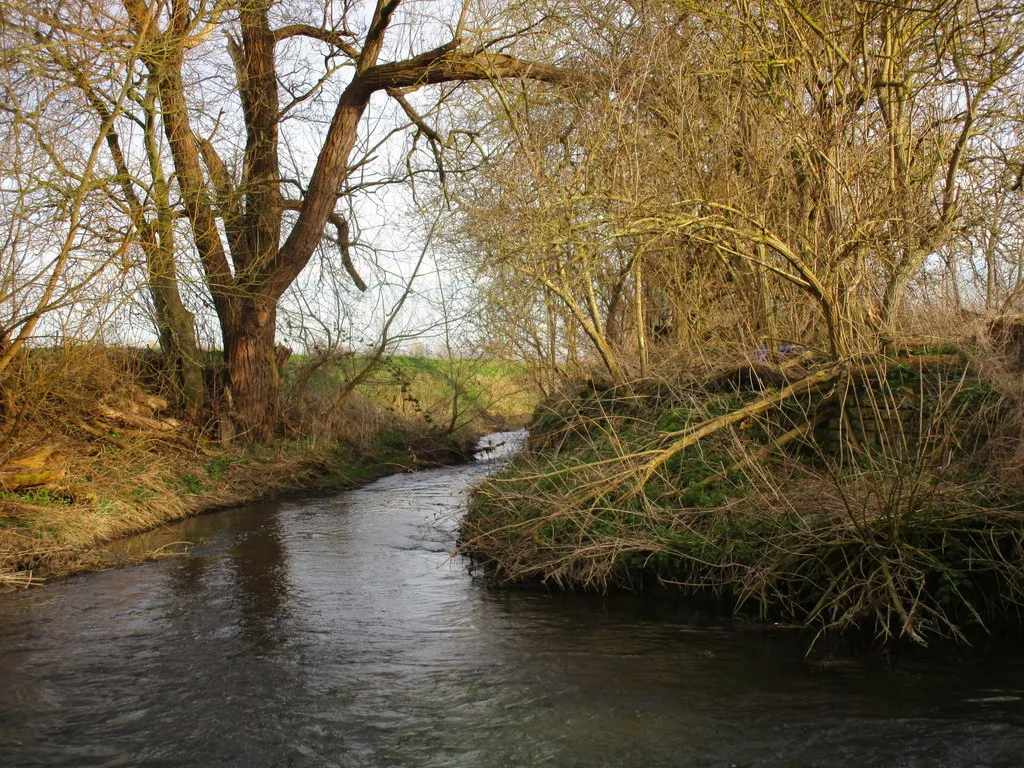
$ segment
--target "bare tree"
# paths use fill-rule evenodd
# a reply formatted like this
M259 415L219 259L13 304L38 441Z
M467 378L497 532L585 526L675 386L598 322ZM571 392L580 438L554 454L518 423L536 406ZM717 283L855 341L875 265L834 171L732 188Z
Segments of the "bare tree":
M108 62L75 60L73 51L64 51L58 37L45 37L36 31L40 46L57 66L56 83L63 76L82 96L97 118L114 168L110 182L116 189L128 225L143 254L148 286L155 311L155 323L180 404L187 410L195 411L205 400L203 365L196 338L195 319L182 300L178 285L178 263L180 258L176 241L170 184L164 165L158 122L155 81L146 75L125 78L125 82L132 83L131 103L123 105L119 114L114 112L110 98L93 83L104 80L90 74L89 69ZM130 168L118 127L118 122L137 127L142 136L148 183L139 183L143 173Z
M636 3L623 0L593 13L589 7L560 4L559 19L582 42L586 70L602 72L604 87L578 93L574 105L552 105L510 90L501 100L482 96L491 105L490 143L501 148L486 165L486 185L460 191L465 231L495 275L511 267L536 287L538 307L554 299L583 333L612 379L621 379L624 366L644 376L653 344L662 355L683 344L693 352L721 342L767 353L786 340L820 348L837 358L886 346L899 331L907 292L948 247L980 222L963 211L1006 183L1006 173L975 174L979 165L1018 156L1023 52L1020 13L1004 4L952 2L926 7L784 0L760 4Z
M400 0L379 0L365 28L358 34L348 28L357 8L325 6L323 17L331 24L275 23L287 6L270 0L192 6L183 0L153 6L134 0L125 0L121 34L140 50L140 57L154 81L163 123L187 220L221 326L235 423L244 439L261 441L271 436L278 417L279 380L274 350L277 301L309 262L329 223L334 223L344 250L347 224L336 209L352 171L349 160L361 132L361 121L375 94L388 94L402 102L408 90L446 82L528 77L562 84L569 78L562 70L493 52L485 45L467 46L463 27L457 24L450 40L437 48L403 59L382 63L386 35L400 6ZM204 111L210 109L192 75L193 59L213 46L216 33L223 33L233 68L233 82L221 90L239 99L245 136L240 162L233 169L212 141L196 132ZM307 179L285 179L282 169L280 132L283 118L298 104L321 96L324 83L345 73L349 78L336 100L330 122L318 141L314 163ZM281 48L294 39L312 41L327 53L324 70L307 91L282 104ZM213 69L217 78L230 77L225 70Z
M4 372L23 349L43 333L57 340L73 310L86 315L89 307L103 307L104 314L133 291L118 284L130 270L130 238L109 223L104 190L108 175L103 156L104 136L130 98L127 85L112 92L110 109L96 120L99 131L79 130L58 118L73 100L68 87L53 87L36 53L34 40L14 23L18 8L9 5L1 18L0 62L6 75L0 97L0 148L4 167L0 181L0 228L2 243L0 270L0 373ZM111 71L119 77L133 66L135 52L129 49Z

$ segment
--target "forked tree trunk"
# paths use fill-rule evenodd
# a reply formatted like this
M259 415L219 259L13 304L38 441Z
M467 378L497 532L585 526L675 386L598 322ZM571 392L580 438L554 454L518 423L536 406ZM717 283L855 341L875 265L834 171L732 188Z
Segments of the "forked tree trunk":
M211 25L198 33L188 2L176 0L158 20L145 0L121 0L132 25L139 32L143 61L154 79L167 142L174 164L181 200L222 329L230 399L229 423L235 436L246 442L265 442L273 436L278 420L280 383L274 346L276 303L298 277L320 243L350 172L349 158L358 138L362 115L374 94L449 82L490 80L496 78L527 78L565 85L575 82L575 76L556 67L485 52L459 52L460 37L443 46L405 60L378 65L385 34L402 0L378 0L360 51L348 39L329 30L303 24L271 29L272 0L252 0L237 7L241 40L228 33L228 50L235 67L246 137L241 173L234 177L210 140L199 138L192 129L184 69L186 54L221 21L220 12L213 12ZM289 235L281 244L283 210L296 204L282 195L278 147L281 112L278 97L275 45L295 35L325 41L350 58L355 74L340 96Z

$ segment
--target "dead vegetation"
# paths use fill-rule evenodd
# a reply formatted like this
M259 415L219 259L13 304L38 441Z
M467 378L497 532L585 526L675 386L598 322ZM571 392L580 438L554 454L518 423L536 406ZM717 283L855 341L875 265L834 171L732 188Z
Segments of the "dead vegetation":
M1018 617L1021 592L1021 360L1022 240L1019 104L1008 96L1019 91L1024 67L1020 16L1001 3L900 6L827 1L807 4L625 3L606 16L570 0L557 13L584 43L575 54L588 70L606 73L609 88L546 99L512 89L478 95L493 153L480 168L486 183L455 184L460 242L489 280L489 318L508 346L533 363L551 399L535 420L532 446L504 477L486 483L465 526L465 547L487 559L498 576L587 589L669 583L689 592L712 592L758 613L794 619L822 631L866 627L882 637L923 641Z
M463 530L463 546L503 581L541 580L565 588L600 589L662 585L691 594L715 594L744 610L803 624L820 632L867 628L883 639L901 638L923 643L939 635L963 639L970 631L1019 618L1024 602L1024 520L1020 482L1021 388L1002 389L968 353L907 355L805 365L773 371L779 383L766 386L753 368L684 380L636 383L628 389L592 384L544 404L533 424L530 449L520 456L506 475L488 481L477 496Z

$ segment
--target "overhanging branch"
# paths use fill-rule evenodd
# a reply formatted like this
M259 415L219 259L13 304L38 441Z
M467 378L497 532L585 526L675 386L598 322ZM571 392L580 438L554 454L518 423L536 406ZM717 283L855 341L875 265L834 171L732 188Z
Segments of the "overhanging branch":
M336 229L336 242L338 246L342 264L346 272L360 292L366 292L368 286L356 269L351 257L350 247L351 243L349 238L350 230L347 221L339 214L335 212L330 215L328 220ZM286 210L292 210L301 211L303 202L295 200L285 200L281 203Z

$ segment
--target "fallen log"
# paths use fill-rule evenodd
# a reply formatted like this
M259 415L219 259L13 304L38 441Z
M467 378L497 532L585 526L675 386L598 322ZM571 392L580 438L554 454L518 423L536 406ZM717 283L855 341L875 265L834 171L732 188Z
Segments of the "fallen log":
M118 434L123 437L140 439L141 440L157 440L189 446L193 446L193 441L186 436L174 431L165 430L145 429L126 427L122 427L117 429ZM108 430L112 429L111 425L105 423L101 421L96 421L97 426ZM124 446L124 441L119 441L120 445ZM110 435L103 435L106 437Z
M66 471L57 464L56 447L52 445L45 445L26 455L9 461L4 465L0 467L0 490L7 491L17 491L21 489L35 487L59 481L65 477Z
M125 447L124 441L110 434L109 430L105 430L93 425L88 424L84 421L78 420L76 423L79 428L88 434L111 443L121 448Z
M117 421L127 425L145 430L164 432L174 432L181 427L181 422L174 419L157 419L116 409L103 403L99 403L96 408L103 417Z
M6 462L2 467L12 470L20 469L23 470L38 470L44 468L50 461L57 449L53 444L45 444L34 449L32 452Z
M133 401L147 408L153 413L164 411L168 408L168 401L162 397L148 392L137 386L132 385L131 392Z
M663 435L663 440L671 441L669 445L655 452L652 459L642 466L638 487L643 487L657 469L669 461L672 457L706 437L750 417L756 416L777 406L786 400L802 393L811 391L827 384L838 378L845 368L845 364L837 363L813 373L781 390L736 410L685 429Z
M49 470L32 470L12 471L4 467L0 469L0 491L19 491L23 489L31 488L58 482L65 477L66 471L61 468Z

